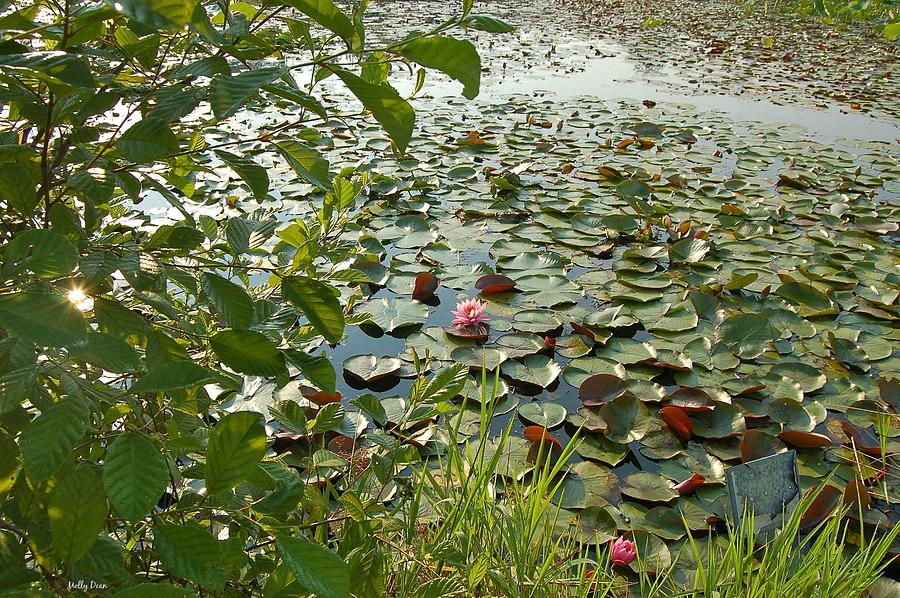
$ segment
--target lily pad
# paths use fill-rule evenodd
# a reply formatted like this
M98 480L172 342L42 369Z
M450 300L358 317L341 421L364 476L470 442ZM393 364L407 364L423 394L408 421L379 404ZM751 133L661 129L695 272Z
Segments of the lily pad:
M621 494L646 502L666 503L678 498L679 494L673 482L657 474L649 472L636 472L628 476L622 481Z
M566 417L567 413L566 409L561 404L544 401L533 401L520 406L518 410L518 414L522 419L530 424L540 426L549 429L555 428L562 424Z
M345 372L362 381L368 383L380 380L389 376L397 374L402 366L402 362L399 359L391 357L377 357L371 354L364 354L350 357L344 361L343 366Z
M564 480L553 499L560 507L568 509L578 509L593 506L601 506L618 501L619 496L618 487L619 479L611 469L602 465L589 461L583 461L571 466L565 475Z
M594 374L585 379L579 386L579 397L585 406L601 406L608 402L621 396L628 390L629 382L613 375L607 374Z
M514 360L509 360L502 363L501 368L502 373L516 381L545 388L554 382L562 370L555 360L544 355L528 355L520 361Z
M643 438L652 427L652 418L648 409L641 401L631 395L623 395L604 404L600 411L600 416L607 422L606 437L615 442L626 443Z
M371 300L360 307L359 312L369 315L367 321L379 327L385 332L390 332L407 327L421 325L428 318L428 307L416 300L407 300L399 298L389 301L385 298Z

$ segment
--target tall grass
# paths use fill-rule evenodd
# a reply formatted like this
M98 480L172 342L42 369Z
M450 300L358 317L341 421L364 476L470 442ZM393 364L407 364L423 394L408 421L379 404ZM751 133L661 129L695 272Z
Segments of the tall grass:
M565 464L573 455L579 441L577 432L567 445L547 456L549 443L542 443L535 467L525 476L504 477L496 473L511 437L512 421L493 439L489 425L494 414L494 397L481 397L479 435L473 439L459 444L459 419L447 423L448 452L441 458L415 472L410 497L395 516L401 523L387 541L393 550L388 595L399 597L420 598L447 596L565 597L640 596L728 598L845 598L861 596L883 573L887 552L900 531L900 527L874 535L843 511L802 534L801 518L818 493L805 497L777 534L763 543L754 532L753 514L744 517L740 526L698 538L688 537L668 569L651 574L639 565L640 574L611 566L607 544L583 545L559 523L559 510L551 500L562 483ZM852 535L860 546L849 543Z

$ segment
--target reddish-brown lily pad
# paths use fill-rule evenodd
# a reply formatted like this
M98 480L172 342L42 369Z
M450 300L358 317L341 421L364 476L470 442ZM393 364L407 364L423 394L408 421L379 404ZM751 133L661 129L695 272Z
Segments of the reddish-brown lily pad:
M827 435L814 432L792 431L782 431L778 436L781 440L790 445L800 448L822 448L834 444L834 441Z
M800 524L803 529L810 529L828 517L837 507L841 501L842 497L842 493L839 488L831 485L826 485L813 501L801 518Z
M414 289L412 295L412 299L424 302L433 297L440 284L441 280L433 274L429 272L422 272L417 275L415 279Z
M705 482L705 477L698 473L694 473L691 477L676 485L675 488L682 497L688 495Z
M492 294L508 292L512 291L516 289L516 282L510 278L502 275L493 274L483 276L476 281L475 288L479 290L484 294Z
M849 442L853 448L867 455L877 457L881 457L881 448L877 440L869 433L859 428L848 421L841 421L841 427L843 432L847 435Z
M478 324L471 326L448 326L443 328L444 332L449 336L457 339L471 341L478 343L482 343L486 341L491 330L487 324Z
M531 425L526 427L523 431L523 436L531 442L536 443L543 441L547 441L560 446L560 442L551 435L544 426Z
M741 459L743 463L764 457L786 452L788 448L777 437L758 429L753 429L746 432L743 437L740 445Z
M626 392L628 385L628 381L613 375L605 374L594 374L583 381L579 389L579 396L582 402L586 406L601 406L608 402L621 396Z
M661 417L676 437L683 441L688 441L692 435L692 423L685 412L682 408L674 405L668 405L661 408L659 412Z
M849 508L851 515L856 514L861 510L865 511L871 506L871 497L862 480L857 478L848 482L843 495L843 505Z

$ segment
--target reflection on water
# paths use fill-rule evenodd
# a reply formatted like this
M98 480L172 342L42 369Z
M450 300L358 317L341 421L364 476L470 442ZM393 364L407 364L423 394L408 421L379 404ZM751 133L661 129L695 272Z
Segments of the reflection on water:
M562 55L577 56L584 64L574 69L561 69L555 73L544 71L534 74L526 72L499 77L489 75L476 102L488 103L492 100L510 94L525 94L546 99L570 99L582 96L605 100L629 99L672 104L672 107L718 112L736 121L749 121L802 129L822 140L847 139L894 141L900 138L900 126L888 120L847 112L835 104L819 109L795 105L781 105L768 100L757 100L735 95L698 93L699 85L669 72L650 72L638 69L623 47L613 43L604 43L601 52L584 43L573 43L556 49ZM458 97L462 84L432 74L427 87L428 94L436 98ZM401 93L410 94L415 80L407 77L393 81Z

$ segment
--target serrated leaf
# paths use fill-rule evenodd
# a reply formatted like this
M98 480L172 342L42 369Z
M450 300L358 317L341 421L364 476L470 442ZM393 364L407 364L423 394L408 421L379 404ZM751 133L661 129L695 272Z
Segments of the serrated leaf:
M223 151L217 151L216 155L239 175L250 188L255 198L260 201L265 200L267 196L270 182L266 169L250 159L242 156Z
M211 588L220 588L224 586L226 572L222 565L222 551L217 540L206 530L194 526L165 524L154 528L155 543L161 561L171 575L185 578Z
M295 276L282 279L281 290L283 297L300 309L318 333L322 335L329 343L334 344L340 341L343 336L345 324L345 319L341 305L331 286L304 276Z
M353 73L336 67L331 67L353 94L382 126L401 153L405 152L411 138L415 121L415 112L408 102L401 97L393 88L369 83Z
M309 17L317 23L335 33L349 43L354 36L355 30L352 21L330 0L285 0L285 3L295 8Z
M281 75L281 69L273 68L263 68L248 71L235 75L224 74L216 75L209 84L208 99L217 119L222 120L236 113L251 95L257 91L264 84L270 83L278 79Z
M290 140L278 142L274 144L291 167L296 173L309 182L323 189L327 189L331 186L328 161L314 148L297 141Z
M350 590L350 577L347 565L338 554L301 536L282 536L277 541L278 553L290 569L301 588L307 592L313 593L319 598L347 598Z
M117 437L109 446L103 466L102 477L107 496L117 512L130 521L139 521L148 514L168 486L168 468L165 460L156 445L138 433L126 433Z
M491 33L508 33L513 32L517 29L509 24L499 19L483 15L470 15L461 20L461 24L467 27Z
M40 278L55 278L70 275L78 263L78 250L70 241L55 231L38 229L29 229L19 234L5 245L3 249L4 262L2 266L3 273L7 275L29 272Z
M133 393L157 392L187 388L216 380L215 372L190 361L175 361L157 366L139 379L130 389Z
M178 29L190 23L195 10L196 5L194 0L119 0L111 4L115 9L129 17L153 29Z
M84 344L74 346L70 348L70 353L74 358L88 362L106 371L117 373L126 373L135 371L140 366L140 359L136 351L127 343L118 337L103 332L94 332L88 334Z
M211 302L229 325L235 328L248 328L252 322L253 301L244 288L214 273L206 272L201 275L201 285Z
M87 403L79 397L70 396L53 405L29 423L20 437L19 444L25 463L25 469L31 479L39 483L50 478L70 455L72 450L85 433L90 423L90 413Z
M147 163L163 158L179 151L179 144L178 139L163 119L152 118L145 118L133 125L120 136L117 142L118 151L127 160L137 163Z
M210 345L213 351L222 363L234 370L245 374L272 377L285 371L284 357L271 340L260 332L246 330L226 330L218 333L210 339Z
M86 324L81 314L69 300L57 294L35 291L26 291L0 295L0 328L5 328L9 333L43 346L60 347L81 341L85 338Z
M54 552L66 563L73 564L90 550L104 526L108 509L102 482L91 464L84 461L59 480L50 493L47 508L49 527Z
M480 87L481 61L477 51L471 42L444 36L432 36L415 39L403 45L400 51L404 57L425 67L439 70L464 84L463 95L469 99L473 99L478 95Z
M228 414L213 427L209 437L205 475L207 489L211 493L232 488L245 479L251 474L265 453L266 437L263 418L259 413L246 411Z

